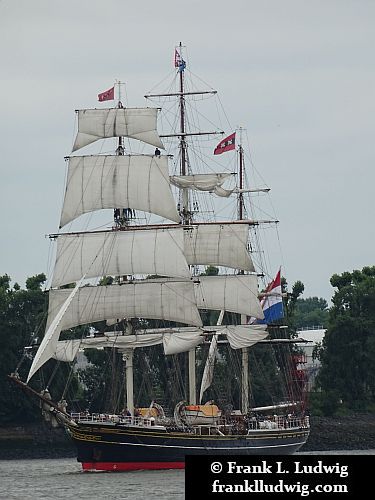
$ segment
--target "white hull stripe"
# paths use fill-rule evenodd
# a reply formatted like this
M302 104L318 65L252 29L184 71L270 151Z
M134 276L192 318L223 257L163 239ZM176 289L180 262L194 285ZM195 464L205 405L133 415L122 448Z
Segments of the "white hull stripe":
M238 447L225 447L185 446L163 445L153 444L131 443L126 443L106 441L98 441L97 444L106 444L126 446L154 447L155 448L166 448L189 449L214 450L219 450L217 451L226 450L231 450L236 451L256 449L272 448L285 447L292 447L305 444L306 441L299 442L295 443L284 444L270 445L254 446Z

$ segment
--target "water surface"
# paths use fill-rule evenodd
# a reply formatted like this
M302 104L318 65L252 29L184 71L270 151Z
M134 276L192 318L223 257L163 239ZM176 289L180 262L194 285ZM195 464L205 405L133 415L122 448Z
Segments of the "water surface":
M38 500L42 499L111 500L131 499L138 500L146 500L151 494L153 498L164 500L175 500L184 498L184 470L148 471L142 471L119 473L95 472L82 472L80 464L73 458L68 459L40 459L0 461L0 499L4 500L19 499L29 499Z
M151 497L160 500L184 500L184 483L185 479L184 470L148 471L124 472L117 473L109 472L82 472L80 464L73 458L65 459L37 459L0 461L0 500L25 499L41 500L45 499L84 500L120 500L124 499L135 500L146 500ZM322 452L304 452L299 455L375 455L375 450L342 451Z

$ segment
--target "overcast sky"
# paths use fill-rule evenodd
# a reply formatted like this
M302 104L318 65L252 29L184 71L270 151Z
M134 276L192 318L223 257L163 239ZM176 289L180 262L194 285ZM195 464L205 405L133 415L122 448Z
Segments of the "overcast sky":
M278 219L282 258L283 272L290 283L300 279L305 285L305 296L320 296L330 300L333 290L328 281L332 274L374 265L375 105L375 0L220 0L158 1L86 0L0 0L1 220L0 274L8 274L23 287L26 277L47 271L50 245L44 235L57 230L66 168L63 157L70 153L74 134L74 109L97 106L96 93L107 89L116 78L126 82L130 105L143 105L142 96L172 70L173 49L181 40L186 46L194 72L220 92L220 98L232 123L246 128L250 140L253 163L272 189L272 202Z

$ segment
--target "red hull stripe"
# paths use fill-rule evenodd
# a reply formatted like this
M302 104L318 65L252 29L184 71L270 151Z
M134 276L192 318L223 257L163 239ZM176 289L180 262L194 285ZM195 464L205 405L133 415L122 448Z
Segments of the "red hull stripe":
M185 468L185 462L83 462L82 467L84 471L124 471L147 470L175 469L181 469Z

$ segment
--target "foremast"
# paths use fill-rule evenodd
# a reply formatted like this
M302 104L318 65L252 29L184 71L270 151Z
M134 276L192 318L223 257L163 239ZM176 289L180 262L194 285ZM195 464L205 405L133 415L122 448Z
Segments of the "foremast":
M125 389L124 400L128 409L133 416L134 414L134 374L133 365L134 349L120 349L124 366ZM125 229L129 224L129 222L135 211L127 207L118 207L114 209L114 230ZM116 156L122 156L125 154L124 143L124 137L120 136L118 139L118 146L116 150ZM119 100L116 108L122 109L123 107L121 100L121 85L119 81L118 85L119 93ZM118 278L120 282L124 277L119 276Z
M114 230L122 229L128 226L129 222L132 217L133 211L127 207L116 207L114 210ZM116 156L125 156L124 140L124 136L118 136L118 145L116 149ZM121 82L117 82L116 84L118 88L118 98L117 109L123 109L123 105L121 99ZM121 279L121 277L118 278Z

